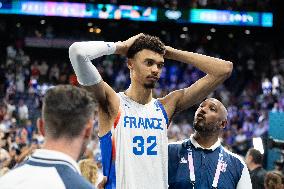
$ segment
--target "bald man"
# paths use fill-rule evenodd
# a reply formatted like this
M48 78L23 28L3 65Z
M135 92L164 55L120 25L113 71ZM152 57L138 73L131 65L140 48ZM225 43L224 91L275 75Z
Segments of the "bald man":
M194 129L194 134L189 139L179 142L169 144L168 148L169 156L169 163L168 161L169 169L169 189L208 189L212 188L225 189L252 189L249 172L243 160L237 155L225 149L221 144L219 137L220 133L227 125L227 111L223 104L218 100L210 97L202 102L195 113L193 125Z

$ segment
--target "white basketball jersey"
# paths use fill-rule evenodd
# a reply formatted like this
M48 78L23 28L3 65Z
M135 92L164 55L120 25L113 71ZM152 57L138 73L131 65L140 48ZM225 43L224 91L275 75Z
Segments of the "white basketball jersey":
M118 94L120 98L120 115L117 121L115 128L112 133L115 151L115 164L116 186L117 189L164 189L168 188L168 149L167 128L168 120L167 115L161 103L156 99L152 99L150 103L143 105L132 100L123 93L122 92Z

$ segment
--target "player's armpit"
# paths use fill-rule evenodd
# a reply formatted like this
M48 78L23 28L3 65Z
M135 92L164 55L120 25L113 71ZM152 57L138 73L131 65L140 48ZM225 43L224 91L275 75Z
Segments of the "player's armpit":
M110 116L116 116L117 113L119 108L119 98L116 93L106 82L102 81L101 82L95 85L89 86L85 86L86 89L90 92L94 99L98 104L101 109Z
M114 120L117 115L119 110L120 100L116 93L108 84L103 81L99 83L91 86L85 87L92 95L94 99L98 104L99 108L99 136L103 136L104 135L109 131L110 131L113 124Z

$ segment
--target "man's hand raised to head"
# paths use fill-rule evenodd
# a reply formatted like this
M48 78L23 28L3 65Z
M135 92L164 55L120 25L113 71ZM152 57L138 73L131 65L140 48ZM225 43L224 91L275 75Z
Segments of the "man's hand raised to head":
M126 55L129 48L135 41L135 40L141 36L145 35L142 33L139 34L134 36L133 36L128 39L124 41L119 41L115 43L116 47L116 49L115 54Z

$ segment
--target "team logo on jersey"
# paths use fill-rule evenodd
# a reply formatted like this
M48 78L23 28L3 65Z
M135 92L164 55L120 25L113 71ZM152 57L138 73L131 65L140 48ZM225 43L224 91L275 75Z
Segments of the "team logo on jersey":
M161 110L160 107L159 103L157 101L154 103L156 107L156 111L160 111Z
M186 165L187 161L183 156L180 161L180 163L184 164L185 163Z
M222 161L221 164L220 172L221 170L221 172L225 172L227 167L227 163L224 161Z

